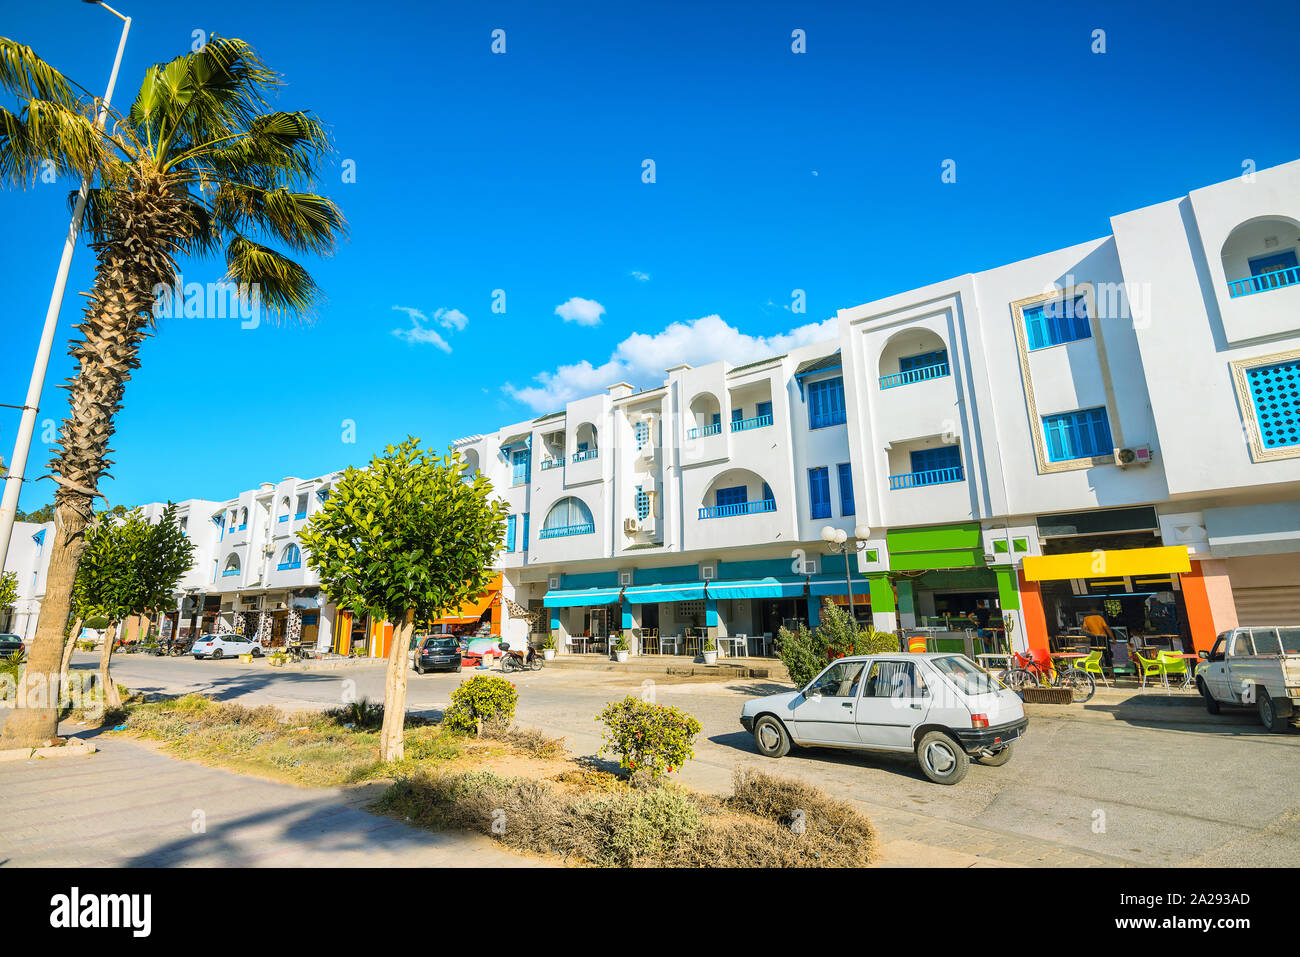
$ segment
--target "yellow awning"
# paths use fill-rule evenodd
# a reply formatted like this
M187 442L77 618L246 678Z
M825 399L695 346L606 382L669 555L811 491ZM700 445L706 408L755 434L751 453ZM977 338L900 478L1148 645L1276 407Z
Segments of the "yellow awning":
M1025 558L1022 563L1025 579L1029 581L1042 581L1168 573L1186 573L1190 571L1190 560L1186 546L1163 546L1159 547L1128 549L1112 549Z

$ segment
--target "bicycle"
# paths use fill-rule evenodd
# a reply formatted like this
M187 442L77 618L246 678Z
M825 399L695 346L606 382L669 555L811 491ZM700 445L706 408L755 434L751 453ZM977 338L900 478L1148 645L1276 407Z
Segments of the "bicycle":
M1091 675L1076 667L1057 669L1053 663L1049 669L1044 669L1033 657L1012 652L1008 666L998 677L1001 681L1018 694L1028 687L1044 687L1067 688L1071 690L1073 703L1087 703L1095 693L1095 681Z

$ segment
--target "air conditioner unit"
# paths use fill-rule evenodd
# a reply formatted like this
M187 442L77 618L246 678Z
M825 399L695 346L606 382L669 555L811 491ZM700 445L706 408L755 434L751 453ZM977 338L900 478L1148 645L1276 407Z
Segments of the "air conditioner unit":
M701 565L700 572L702 581L710 581L716 579L716 566L710 565Z
M1130 465L1148 465L1151 460L1151 452L1149 446L1137 446L1129 448L1114 449L1114 463L1123 469Z
M634 517L630 517L625 519L623 527L625 534L630 535L637 534L641 529L640 521Z

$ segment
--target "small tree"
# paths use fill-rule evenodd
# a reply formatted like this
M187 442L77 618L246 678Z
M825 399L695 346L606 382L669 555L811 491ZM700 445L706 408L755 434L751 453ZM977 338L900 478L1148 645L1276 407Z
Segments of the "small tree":
M107 707L120 707L121 700L111 676L111 658L117 626L128 616L141 614L163 603L170 597L181 578L192 565L192 544L176 522L176 505L168 503L159 522L151 525L137 510L129 513L125 518L102 516L89 529L74 591L81 598L76 613L80 618L101 617L108 620L101 654L99 676Z
M409 437L402 445L388 447L363 470L349 468L299 536L309 566L320 575L322 586L336 604L362 614L381 616L396 624L388 657L380 748L381 761L398 761L403 755L407 652L415 621L432 618L479 595L491 581L491 565L503 542L507 505L491 498L491 483L479 473L470 479L458 453L441 456L420 448L418 439Z
M779 631L779 655L796 686L803 687L824 668L829 661L843 656L897 652L899 640L893 634L859 627L849 613L827 598L821 608L819 626L813 631L802 625L796 633L783 628Z
M0 576L0 611L12 608L17 600L17 572L2 572Z

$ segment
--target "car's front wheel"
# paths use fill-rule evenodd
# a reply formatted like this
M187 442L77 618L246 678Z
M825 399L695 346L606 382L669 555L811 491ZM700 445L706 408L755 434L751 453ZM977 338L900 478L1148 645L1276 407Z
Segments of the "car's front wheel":
M1198 678L1198 685L1200 692L1204 699L1207 711L1210 715L1218 715L1221 711L1220 703L1213 697L1204 681Z
M223 657L223 653L222 649L218 648L211 652L211 658L214 660L219 660Z
M1007 745L996 751L989 754L980 755L976 759L979 763L986 766L997 767L1002 766L1009 762L1013 755L1013 745Z
M768 715L759 718L755 725L753 733L758 751L765 756L773 758L780 758L789 753L791 746L791 741L788 733L783 724L776 718Z
M414 666L414 670L417 675L424 675L424 670L421 665L417 662Z
M945 785L954 785L961 781L967 774L969 767L969 758L959 744L949 735L940 731L931 731L924 735L918 743L916 749L916 755L923 772L931 781Z
M254 647L251 653L254 658L258 658L262 657L263 653L261 647Z

